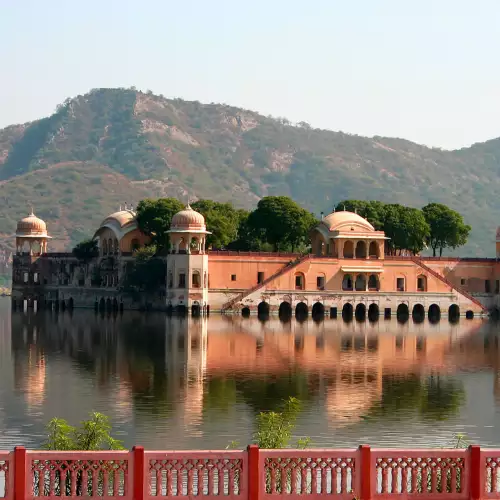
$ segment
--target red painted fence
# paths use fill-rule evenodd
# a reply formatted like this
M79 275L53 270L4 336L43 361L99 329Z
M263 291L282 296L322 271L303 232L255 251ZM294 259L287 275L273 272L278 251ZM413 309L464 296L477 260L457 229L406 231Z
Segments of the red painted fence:
M368 446L352 449L261 450L257 446L251 446L245 451L145 451L141 446L129 451L91 452L52 452L30 451L19 447L13 452L0 452L0 498L19 500L39 498L84 497L91 499L128 499L143 500L161 497L176 497L181 500L202 497L207 500L223 497L229 500L270 500L279 497L295 500L299 498L325 498L334 497L340 500L381 500L389 498L464 499L500 499L500 450L482 449L477 446L462 449L372 449Z

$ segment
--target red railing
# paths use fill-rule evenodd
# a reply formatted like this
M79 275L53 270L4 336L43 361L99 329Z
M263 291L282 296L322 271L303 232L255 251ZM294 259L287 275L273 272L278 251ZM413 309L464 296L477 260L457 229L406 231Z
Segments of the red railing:
M467 449L372 449L368 446L350 449L262 450L253 445L244 451L145 451L141 446L129 451L91 452L28 451L20 446L13 452L0 452L0 498L22 500L39 498L84 497L91 499L147 500L160 497L175 497L186 500L201 497L208 500L223 497L229 500L270 500L278 497L291 499L335 497L340 500L380 500L390 498L400 499L413 497L434 500L439 498L478 500L483 498L500 499L500 450L471 446Z

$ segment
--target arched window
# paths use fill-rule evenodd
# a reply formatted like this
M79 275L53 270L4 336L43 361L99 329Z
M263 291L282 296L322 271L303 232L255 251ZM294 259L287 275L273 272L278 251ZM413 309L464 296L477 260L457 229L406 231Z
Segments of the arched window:
M200 288L201 286L201 277L199 271L194 270L192 274L192 287L195 288Z
M343 252L343 257L346 258L353 258L354 256L354 245L352 241L347 241L344 243Z
M379 283L378 276L374 274L373 274L369 276L368 283L368 289L372 291L378 291L379 289Z
M113 253L113 241L110 237L108 240L108 253L111 254Z
M298 290L304 290L305 288L305 278L303 273L296 273L295 276L295 289Z
M119 250L119 244L117 239L115 237L114 244L114 253L117 254Z
M358 241L356 245L355 256L360 259L362 258L366 258L366 245L365 241Z
M352 278L350 274L345 274L347 275L344 275L342 283L342 290L347 291L352 291L353 289L353 285Z
M366 279L365 275L361 274L359 274L356 278L355 287L356 291L365 291L366 289Z
M379 250L378 245L376 241L372 241L369 246L369 257L372 258L379 258Z
M108 252L108 246L107 241L105 238L102 242L102 251L103 255L106 255Z
M427 290L427 277L424 275L419 275L417 278L417 291L422 292L428 291Z

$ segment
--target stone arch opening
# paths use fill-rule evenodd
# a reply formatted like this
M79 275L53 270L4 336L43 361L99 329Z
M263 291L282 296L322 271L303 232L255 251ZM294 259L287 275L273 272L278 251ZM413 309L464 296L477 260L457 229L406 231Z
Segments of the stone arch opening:
M279 309L279 317L289 319L292 315L292 307L290 303L286 301L284 301L280 304Z
M199 317L201 314L201 307L199 303L198 302L194 302L191 307L191 315L195 317Z
M270 307L268 303L264 301L263 301L258 304L258 308L257 311L259 316L268 316L270 311Z
M300 319L305 318L308 316L308 308L307 304L303 302L299 302L296 306L295 311L295 316Z
M241 311L242 315L244 318L248 318L250 315L250 308L248 307L243 307Z
M350 303L345 303L342 309L342 317L344 321L348 322L352 321L354 309L353 311L353 305Z
M357 242L355 252L355 257L359 259L366 258L367 255L366 250L366 242L362 240Z
M466 319L472 320L473 318L474 320L474 312L472 310L468 310L467 312L466 310Z
M194 270L192 273L191 282L192 280L192 287L195 288L200 288L201 286L201 275L199 271L198 270Z
M378 291L379 289L379 280L377 275L376 274L372 274L369 276L368 283L368 287L369 291Z
M456 322L459 320L460 314L460 309L458 305L456 304L451 304L449 308L448 313L449 321L452 322Z
M118 238L117 240L115 237L114 242L114 253L117 254L118 254L119 248Z
M179 241L179 252L182 253L186 253L187 251L187 241L185 238L181 238Z
M68 308L69 310L73 310L74 308L74 301L72 297L70 297L68 301Z
M353 289L353 283L352 276L349 274L345 274L347 275L344 275L342 283L342 290L347 291L352 291Z
M371 241L369 247L369 257L378 259L379 257L379 248L377 242L373 241Z
M424 321L425 317L425 309L423 305L421 304L415 304L412 310L412 316L413 320L417 323L420 323Z
M114 311L118 311L118 302L116 298L116 296L113 300L112 306L113 310Z
M104 311L105 309L105 299L103 298L101 298L99 302L99 309L100 311Z
M373 303L369 305L368 312L368 319L371 321L375 321L379 318L380 312L378 304Z
M319 302L317 302L313 305L312 310L312 314L313 318L315 318L319 319L324 317L325 312L325 308L323 304Z
M111 299L108 297L106 301L106 309L107 311L111 311L111 305L112 307Z
M355 285L355 290L358 291L366 291L366 276L363 274L358 274L356 278Z
M441 312L440 307L436 304L431 304L431 305L428 310L428 315L429 321L433 323L439 321L441 317Z
M366 307L364 303L358 303L356 306L355 312L355 316L358 321L364 321L366 317Z
M353 258L354 256L354 243L351 241L349 240L344 243L343 252L343 257L346 258Z
M107 255L108 251L108 244L106 239L103 239L102 244L102 251L103 255Z
M305 288L305 277L303 273L299 272L297 273L295 273L295 290L304 290Z
M409 308L407 304L403 303L402 303L398 305L397 312L397 319L401 322L406 322L409 318Z
M419 275L417 278L417 291L422 292L426 292L427 290L427 277L424 275Z

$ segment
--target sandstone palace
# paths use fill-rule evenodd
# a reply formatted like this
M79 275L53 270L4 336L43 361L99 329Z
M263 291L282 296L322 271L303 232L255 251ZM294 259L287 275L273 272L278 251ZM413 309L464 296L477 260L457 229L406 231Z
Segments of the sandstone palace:
M45 222L32 214L18 222L16 234L16 253L13 264L12 304L14 308L49 308L56 309L93 308L97 310L154 309L202 315L214 312L248 315L254 314L292 316L377 318L394 316L438 319L444 316L452 319L478 317L498 308L500 287L500 265L496 259L478 258L435 258L415 256L387 256L384 250L387 238L383 231L376 231L369 222L357 214L349 211L338 211L325 216L310 233L311 252L307 254L217 251L206 249L206 237L210 232L203 216L189 206L172 217L170 232L170 249L163 259L165 283L152 293L138 295L129 293L123 285L129 263L135 260L134 252L148 244L148 238L138 227L134 210L121 210L106 217L93 236L99 253L90 260L81 260L73 253L53 253L49 251L50 238ZM497 256L500 249L500 234L497 234Z

